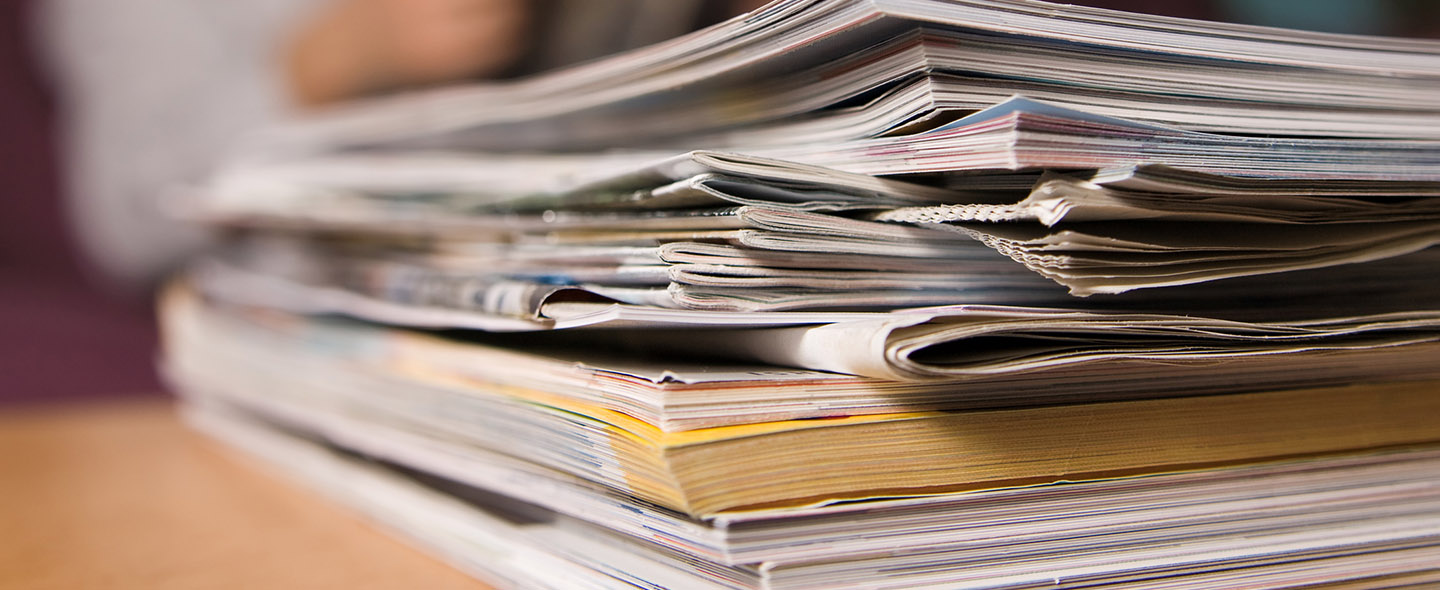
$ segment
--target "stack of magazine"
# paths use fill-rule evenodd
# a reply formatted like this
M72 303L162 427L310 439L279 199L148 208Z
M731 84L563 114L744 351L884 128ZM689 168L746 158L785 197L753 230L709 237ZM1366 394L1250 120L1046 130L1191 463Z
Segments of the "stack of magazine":
M447 88L351 105L266 132L176 211L225 237L163 296L164 364L195 426L276 466L495 585L508 588L1161 588L1418 587L1440 584L1440 273L1440 57L1440 43L1218 24L1017 0L780 0L749 14L659 45L515 82Z

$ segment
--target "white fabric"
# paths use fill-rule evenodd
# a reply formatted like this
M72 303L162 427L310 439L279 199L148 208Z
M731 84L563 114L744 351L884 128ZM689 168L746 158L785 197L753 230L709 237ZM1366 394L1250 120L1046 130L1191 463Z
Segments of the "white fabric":
M149 284L204 242L200 232L169 219L158 204L169 193L206 177L244 133L282 117L291 109L282 87L280 54L290 33L314 7L315 0L51 0L43 4L38 24L67 125L64 133L70 217L83 250L107 275L131 285Z

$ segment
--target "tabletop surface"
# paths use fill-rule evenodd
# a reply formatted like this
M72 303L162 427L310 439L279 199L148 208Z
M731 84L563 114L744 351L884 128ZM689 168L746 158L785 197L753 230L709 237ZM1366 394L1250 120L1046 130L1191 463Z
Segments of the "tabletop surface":
M29 408L0 414L0 589L97 588L485 588L461 573L371 528L359 518L312 493L266 472L263 467L184 427L166 400Z

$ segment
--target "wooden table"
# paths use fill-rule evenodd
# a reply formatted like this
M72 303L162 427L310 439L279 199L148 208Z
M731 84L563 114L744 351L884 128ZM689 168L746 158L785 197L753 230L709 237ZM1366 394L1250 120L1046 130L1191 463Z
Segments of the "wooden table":
M181 426L167 401L140 401L13 410L0 414L0 588L46 589L51 588L485 588L465 575L366 526L361 520L315 495L270 475L252 462Z

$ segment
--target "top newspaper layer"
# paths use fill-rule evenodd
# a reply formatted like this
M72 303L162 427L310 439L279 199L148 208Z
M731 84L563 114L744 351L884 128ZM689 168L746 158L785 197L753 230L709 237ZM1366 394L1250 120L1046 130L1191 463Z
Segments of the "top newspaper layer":
M322 149L343 146L428 145L492 151L565 150L672 145L681 137L691 146L815 143L922 129L1019 94L1099 114L1167 124L1198 131L1298 136L1440 138L1440 42L1317 33L1149 16L1023 0L781 0L755 12L690 35L600 61L512 83L469 86L395 98L349 108L271 134L266 149ZM749 126L785 121L779 128Z

